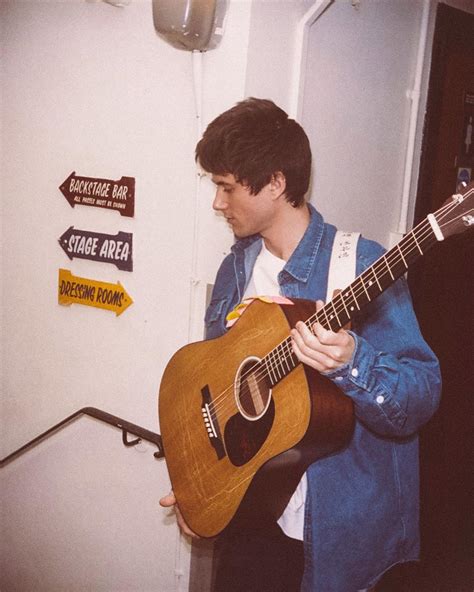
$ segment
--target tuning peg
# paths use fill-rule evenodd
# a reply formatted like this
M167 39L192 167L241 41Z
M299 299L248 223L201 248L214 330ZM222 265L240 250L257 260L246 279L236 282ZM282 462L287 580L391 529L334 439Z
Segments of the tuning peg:
M462 217L463 222L465 226L470 226L474 225L474 216L472 215L467 215Z

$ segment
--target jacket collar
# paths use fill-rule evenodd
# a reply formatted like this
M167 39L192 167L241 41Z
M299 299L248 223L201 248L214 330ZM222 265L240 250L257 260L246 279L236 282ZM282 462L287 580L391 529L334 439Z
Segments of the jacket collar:
M310 212L310 222L302 238L297 247L286 264L283 270L299 281L306 282L309 276L319 249L324 230L324 220L320 213L308 202L307 206ZM261 248L261 236L257 234L239 240L230 248L236 255L240 252L246 252L247 257L250 256L255 259Z
M285 271L299 281L303 282L307 281L314 264L320 245L324 230L324 220L320 213L309 203L307 203L311 215L310 222L302 238L284 268Z

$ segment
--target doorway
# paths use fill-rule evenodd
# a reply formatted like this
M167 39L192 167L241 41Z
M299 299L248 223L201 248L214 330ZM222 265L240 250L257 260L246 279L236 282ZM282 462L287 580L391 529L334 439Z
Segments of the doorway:
M422 547L420 564L397 568L385 578L379 590L386 592L472 592L474 585L472 573L474 554L472 512L473 477L472 454L474 443L472 422L474 395L474 326L474 229L435 246L409 273L408 278L416 311L424 336L440 360L443 382L442 400L439 409L433 418L422 430L420 440L421 480L421 527ZM468 180L474 171L472 127L468 127L474 111L474 15L440 4L437 12L421 163L415 213L415 224L442 205L456 190L461 180Z

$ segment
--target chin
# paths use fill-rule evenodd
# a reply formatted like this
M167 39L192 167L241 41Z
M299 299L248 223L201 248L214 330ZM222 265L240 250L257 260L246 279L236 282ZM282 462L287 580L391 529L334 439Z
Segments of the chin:
M239 239L242 239L250 236L254 233L251 232L240 230L241 231L233 229L234 236Z

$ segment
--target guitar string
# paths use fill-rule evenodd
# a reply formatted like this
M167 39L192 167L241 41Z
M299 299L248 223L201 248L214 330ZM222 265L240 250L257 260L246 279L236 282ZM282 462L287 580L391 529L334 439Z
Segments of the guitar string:
M347 291L352 297L357 307L357 297L364 295L368 298L368 291L364 284L363 276L372 273L376 279L367 284L369 289L376 283L383 282L385 277L389 275L393 278L389 264L393 268L401 263L408 269L404 256L408 258L412 252L421 251L416 243L417 239L422 242L433 232L431 225L426 218L400 242L406 239L409 244L413 243L408 250L402 251L399 244L382 256L331 301L304 322L313 333L311 326L314 322L327 323L330 329L329 321L334 320L334 314L339 323L338 315L348 314L343 294ZM241 387L249 393L248 385L245 379L254 374L254 380L259 384L269 376L271 380L271 371L276 377L281 378L278 368L283 368L284 361L288 369L292 365L291 371L295 366L293 359L295 355L291 346L291 336L286 339L275 347L263 358L240 376ZM210 417L215 418L218 412L222 412L228 396L234 393L234 384L227 386L214 400ZM457 207L458 202L451 202L442 207L436 214L440 217L438 223L442 220L441 216L445 216L453 209ZM328 318L326 307L333 308L332 316ZM357 283L362 284L362 290L360 286L353 286ZM270 364L263 362L269 358ZM230 401L233 407L233 396ZM297 365L300 360L295 360Z
M278 366L282 367L282 360L285 360L288 367L288 353L291 361L292 370L295 366L292 361L295 355L291 346L291 337L289 337L275 347L263 358L240 376L241 387L248 393L249 392L248 383L244 380L253 373L255 381L260 384L262 377L266 382L266 376L272 378L268 370L268 365L263 362L264 359L269 357L274 359L272 367L270 364L270 372L272 369L275 376L281 379L279 370L275 370ZM389 259L387 255L391 254L392 258L396 260L396 265L402 262L407 270L407 266L400 248L395 248L400 245L395 245L392 254L390 251L381 257L358 277L354 281L348 288L359 280L359 284L363 282L362 277L367 272L372 271L374 276L376 273L376 267L384 266L384 271L378 275L377 276L380 281L389 274L393 277L387 265ZM319 320L318 316L323 316L324 308L333 306L332 307L340 325L337 312L342 315L344 311L347 315L347 309L341 296L345 290L330 302L304 322L312 332L311 325L315 322L326 320L330 328L327 314L324 314L324 319ZM409 243L414 239L415 245L410 248L410 251L404 251L407 258L412 252L420 251L419 247L416 243L415 233L418 232L418 240L423 241L432 233L432 226L426 218L410 233L403 240L409 239ZM234 393L234 383L226 388L223 392L214 399L213 410L212 417L216 417L217 413L222 411L226 400L222 401L228 396L229 392ZM446 215L459 204L452 202L439 209L437 215ZM359 297L364 294L368 297L368 293L365 287L357 293ZM357 297L351 289L355 302L357 302ZM342 303L342 307L336 310L335 306ZM372 279L368 286L370 289L374 283ZM394 267L394 261L390 264ZM282 351L278 354L279 348ZM284 358L280 355L284 353ZM260 366L260 376L258 373ZM233 407L233 397L231 403ZM332 315L331 320L335 317ZM300 362L297 360L296 365Z

